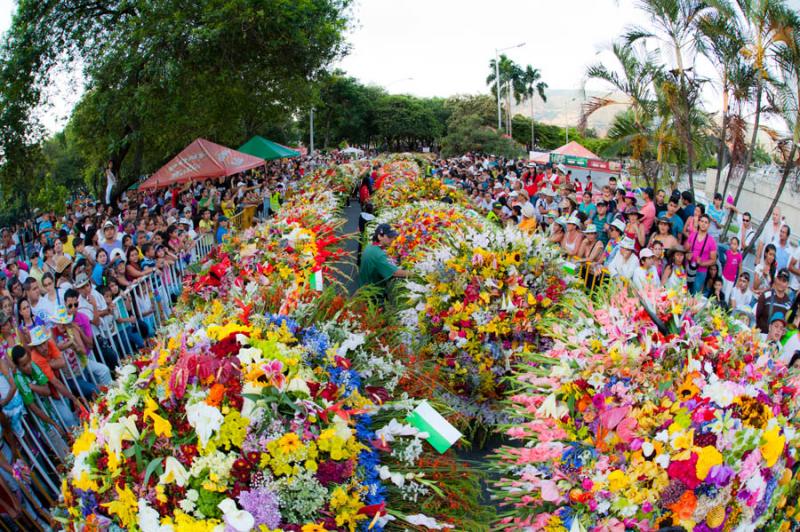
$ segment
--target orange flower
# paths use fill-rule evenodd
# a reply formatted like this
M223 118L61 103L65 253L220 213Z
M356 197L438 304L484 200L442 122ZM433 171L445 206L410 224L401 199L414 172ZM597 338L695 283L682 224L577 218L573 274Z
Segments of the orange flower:
M697 504L697 500L693 491L687 489L683 494L678 501L669 507L672 511L677 520L682 521L691 519Z
M218 407L220 404L224 396L226 391L225 386L219 383L215 383L211 388L205 402L211 406Z

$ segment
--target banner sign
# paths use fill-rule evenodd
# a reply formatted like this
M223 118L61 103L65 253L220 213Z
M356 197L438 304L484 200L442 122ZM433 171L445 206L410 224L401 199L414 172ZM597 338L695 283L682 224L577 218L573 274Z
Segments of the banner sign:
M584 168L591 170L595 170L612 173L621 171L621 163L612 161L605 161L597 159L591 159L569 155L550 153L550 162L554 164L561 164L569 166Z

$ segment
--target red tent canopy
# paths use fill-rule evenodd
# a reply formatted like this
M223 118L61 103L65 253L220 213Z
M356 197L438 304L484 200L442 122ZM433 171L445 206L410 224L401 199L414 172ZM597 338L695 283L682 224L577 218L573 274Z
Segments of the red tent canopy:
M601 159L598 156L577 142L572 141L554 150L550 153L580 157L588 159Z
M227 176L265 165L264 160L200 138L194 141L169 162L141 184L139 189L150 189L166 187L175 184L204 179Z

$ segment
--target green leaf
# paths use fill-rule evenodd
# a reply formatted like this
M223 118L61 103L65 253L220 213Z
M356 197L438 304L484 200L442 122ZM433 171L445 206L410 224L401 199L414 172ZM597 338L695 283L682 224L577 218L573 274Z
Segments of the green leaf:
M150 477L156 469L161 468L163 473L163 468L162 464L163 458L161 457L157 457L152 459L148 465L145 471L144 480L144 485L147 486Z

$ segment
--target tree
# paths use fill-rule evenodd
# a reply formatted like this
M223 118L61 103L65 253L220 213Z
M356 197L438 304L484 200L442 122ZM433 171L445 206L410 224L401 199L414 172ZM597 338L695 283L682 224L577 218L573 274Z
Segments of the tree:
M531 150L535 150L535 131L534 108L534 98L537 93L545 103L547 101L545 91L548 86L545 82L541 81L541 75L538 69L533 68L531 65L528 65L523 73L521 81L523 85L523 96L528 99L530 103L531 115Z
M490 72L486 79L486 83L490 86L490 90L493 96L497 97L498 91L505 91L506 107L506 131L510 133L511 109L511 104L510 97L512 91L518 102L519 97L524 91L524 86L523 81L524 71L512 60L505 55L501 54L498 61L491 59L489 63ZM496 78L499 72L499 79Z
M778 51L791 40L794 14L783 4L782 0L735 0L730 2L719 2L724 15L739 22L745 46L741 52L747 63L753 69L755 76L755 111L751 139L744 161L742 173L733 202L738 203L756 147L765 89L768 89L772 75L770 68ZM726 233L732 219L730 214L722 233Z
M41 139L33 110L42 103L43 91L55 67L80 59L88 86L71 123L91 175L110 160L123 185L156 168L194 138L204 135L224 144L235 145L277 123L285 124L295 112L311 103L313 83L331 61L344 53L343 33L348 23L346 11L351 0L300 0L289 3L278 0L233 0L190 4L177 0L21 0L0 58L0 109L0 131L11 132L0 140L0 150L9 154L21 144L34 145ZM4 158L4 168L20 164L21 158Z
M653 118L656 108L653 82L660 74L660 68L656 63L652 52L642 52L629 43L614 43L611 50L619 64L619 70L612 70L602 64L591 65L587 70L587 78L605 81L627 97L627 101L620 101L606 97L593 97L583 108L579 124L579 130L585 129L588 117L599 109L612 105L624 105L630 108L630 128L626 125L624 134L621 130L614 143L627 142L632 158L638 162L644 179L654 186L657 175L651 166L652 154L649 148L652 137Z
M445 100L444 106L448 113L448 128L451 121L456 121L466 116L474 115L479 117L481 125L492 126L496 123L496 103L490 96L483 94L478 95L461 95L453 96Z
M436 113L430 103L421 99L406 95L385 95L378 102L375 109L375 124L377 133L383 140L388 150L418 150L424 145L429 146L444 133L444 124L438 122Z
M512 158L521 156L524 152L521 145L517 144L513 139L503 135L495 129L481 123L481 117L473 114L459 117L451 122L448 133L442 140L442 156L451 157L470 152L479 152Z
M777 115L783 120L789 132L788 136L780 140L778 144L778 150L783 159L783 170L780 182L767 212L760 223L750 244L744 251L744 256L751 252L753 245L759 238L782 194L790 174L795 173L800 163L797 159L798 147L800 143L800 17L793 13L788 13L784 21L791 30L778 46L775 57L779 70L778 77L774 84L775 92L770 98L771 107L775 110Z
M690 189L694 192L693 170L694 166L694 146L691 135L692 129L690 125L691 117L699 100L696 82L690 76L693 71L695 53L699 37L698 24L703 14L711 10L706 0L642 0L640 4L643 10L649 15L655 32L639 28L632 28L625 37L630 44L642 39L658 40L669 48L674 57L675 65L668 69L676 84L675 97L669 99L675 122L676 130L685 148L687 157L687 167Z

